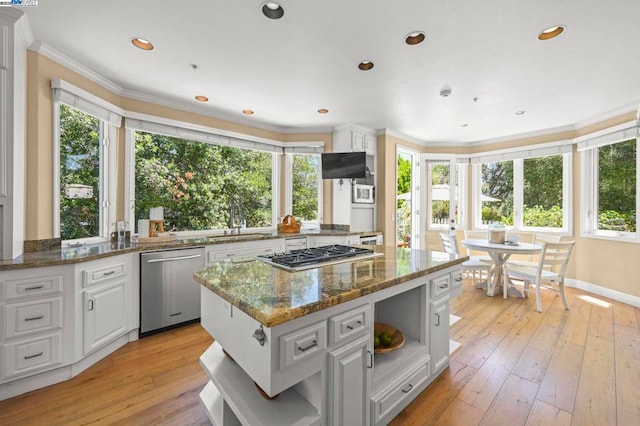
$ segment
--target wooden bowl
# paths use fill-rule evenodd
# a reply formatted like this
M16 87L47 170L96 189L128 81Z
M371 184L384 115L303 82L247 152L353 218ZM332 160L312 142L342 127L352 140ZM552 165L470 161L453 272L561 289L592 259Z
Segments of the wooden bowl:
M373 348L375 353L386 353L394 351L398 349L404 345L405 341L404 336L401 331L390 325L380 322L374 322L374 336L379 334L383 332L388 332L391 336L391 344L385 347L381 346L377 348Z

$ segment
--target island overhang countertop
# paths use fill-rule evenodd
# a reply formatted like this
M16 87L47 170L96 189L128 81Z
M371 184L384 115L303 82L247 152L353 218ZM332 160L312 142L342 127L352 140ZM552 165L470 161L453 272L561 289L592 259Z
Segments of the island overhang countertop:
M212 264L193 275L195 280L265 326L271 327L392 286L454 266L468 260L468 256L458 256L430 250L417 250L376 245L374 251L382 255L362 260L357 260L296 272L289 272L269 265L258 260L239 259L241 261L228 260Z

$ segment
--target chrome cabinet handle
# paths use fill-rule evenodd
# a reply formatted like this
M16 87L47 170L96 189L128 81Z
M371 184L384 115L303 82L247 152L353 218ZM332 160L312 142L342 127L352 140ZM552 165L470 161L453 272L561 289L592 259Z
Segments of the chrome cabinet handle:
M182 312L178 312L176 313L170 314L169 316L171 317L178 316L182 314Z
M440 324L440 317L439 313L435 313L437 321L436 322L435 326L439 326Z
M361 320L358 320L350 324L347 324L346 327L347 328L350 330L352 330L362 325L363 324Z
M44 318L44 315L40 315L40 316L25 318L24 321L32 321L39 320Z
M448 284L440 284L439 287L440 289L444 289L448 287Z
M314 339L310 344L304 347L300 346L298 346L298 351L303 352L305 352L310 349L316 346L317 346L318 341Z
M411 384L409 384L403 388L402 391L404 393L408 393L413 389L413 385Z
M458 282L462 281L462 276L459 276L459 275L455 277L455 281Z
M88 311L93 311L94 309L94 300L92 299L88 299Z
M115 272L116 271L112 270L111 271L103 273L103 276L109 276L115 274Z
M31 359L42 356L43 354L43 352L39 352L39 353L31 355L24 356L25 361L26 360Z
M184 256L180 257L168 258L153 259L149 259L148 258L147 263L154 263L165 262L183 260L197 258L203 256L200 254L195 254L193 255Z
M374 357L372 352L368 350L367 351L368 357L368 361L367 368L373 368L373 363Z
M44 285L36 285L38 286L27 287L23 290L28 291L35 290L44 288Z

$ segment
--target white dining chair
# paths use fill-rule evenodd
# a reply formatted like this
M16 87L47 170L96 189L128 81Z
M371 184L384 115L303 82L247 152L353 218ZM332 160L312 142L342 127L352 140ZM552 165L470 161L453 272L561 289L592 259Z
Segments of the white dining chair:
M463 271L467 276L471 273L472 280L475 286L477 281L483 279L482 273L485 272L485 279L488 279L491 264L481 261L474 256L470 256L470 259L462 264ZM459 255L458 243L456 235L453 233L440 233L443 249L446 253L451 254ZM478 276L475 275L477 271Z
M515 266L528 267L537 267L539 256L539 254L533 254L529 255L527 259L512 259L508 260L507 265ZM561 235L544 234L540 233L533 234L532 243L541 245L543 243L557 243L561 241L562 237Z
M550 243L544 242L542 245L542 250L536 267L516 266L507 264L506 273L509 279L504 281L504 298L507 299L507 281L514 279L524 282L524 290L525 298L529 293L529 289L531 284L535 285L537 311L542 313L542 305L540 289L543 287L559 292L565 309L569 309L564 287L564 281L566 268L576 241L569 241L567 242ZM558 284L557 291L552 284Z

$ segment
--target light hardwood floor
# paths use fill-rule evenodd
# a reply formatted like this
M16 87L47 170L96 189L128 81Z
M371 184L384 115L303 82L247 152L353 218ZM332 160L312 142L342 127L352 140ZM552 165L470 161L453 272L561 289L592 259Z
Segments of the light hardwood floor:
M391 425L555 425L640 425L640 309L568 288L571 310L566 312L556 294L543 291L543 313L535 312L535 299L489 298L466 282L463 295L453 300L451 311L463 318L451 330L453 338L463 344L452 358L450 367L393 421ZM209 423L196 397L207 380L198 362L198 357L213 340L197 325L192 325L131 343L69 381L0 402L0 425L107 424L199 425Z

